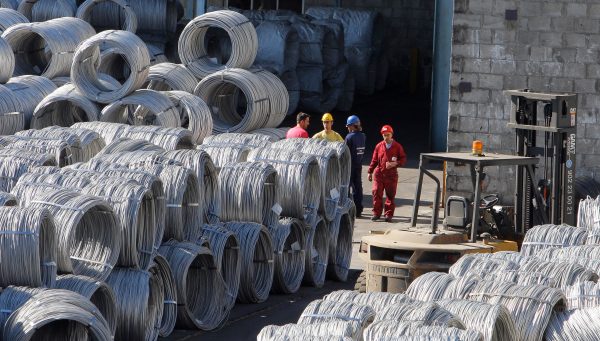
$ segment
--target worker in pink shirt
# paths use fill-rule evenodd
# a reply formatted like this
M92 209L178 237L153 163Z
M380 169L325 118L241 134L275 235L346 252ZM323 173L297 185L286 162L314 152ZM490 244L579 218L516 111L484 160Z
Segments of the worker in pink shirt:
M306 130L310 123L310 115L306 113L301 112L297 114L297 125L289 130L286 135L286 139L293 138L309 138L309 134Z

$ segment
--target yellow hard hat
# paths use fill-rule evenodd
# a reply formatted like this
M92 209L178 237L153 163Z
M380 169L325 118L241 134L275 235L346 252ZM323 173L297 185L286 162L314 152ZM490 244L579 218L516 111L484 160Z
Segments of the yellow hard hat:
M322 117L322 122L332 122L333 120L333 116L329 113L325 113Z

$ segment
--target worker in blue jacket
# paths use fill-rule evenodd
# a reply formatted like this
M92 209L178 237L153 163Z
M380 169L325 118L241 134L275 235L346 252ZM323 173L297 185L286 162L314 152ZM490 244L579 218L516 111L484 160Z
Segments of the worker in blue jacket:
M344 140L350 149L351 159L351 172L350 187L352 190L353 198L356 208L356 216L361 217L363 209L363 193L361 176L362 172L362 163L365 151L365 147L366 137L362 130L359 118L356 115L348 116L346 126L349 132Z

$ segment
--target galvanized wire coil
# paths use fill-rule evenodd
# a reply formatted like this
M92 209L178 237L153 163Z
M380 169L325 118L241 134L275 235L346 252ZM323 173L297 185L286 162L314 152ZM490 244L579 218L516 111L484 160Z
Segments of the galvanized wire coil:
M235 132L247 132L268 126L271 114L271 100L275 95L269 91L262 80L250 71L234 68L213 73L204 77L194 90L194 94L204 100L211 110L213 121L213 129L214 133Z
M4 85L13 92L20 106L20 111L22 111L24 115L25 123L26 128L30 127L30 123L32 119L36 106L47 96L57 89L53 82L44 77L31 75L25 75L23 76L13 77Z
M178 308L176 327L181 328L187 328L207 330L215 329L223 323L223 319L227 316L224 311L230 309L225 306L225 284L211 252L207 247L188 242L179 243L172 240L162 244L159 253L166 258L170 265L176 283Z
M440 326L438 325L427 325L420 322L390 321L379 321L371 325L365 329L363 337L364 341L417 340L450 340L473 341L478 341L482 340L479 332L470 329L464 330L461 328Z
M374 322L384 321L388 320L408 322L420 322L426 325L437 325L447 327L454 327L462 329L465 329L462 321L449 312L433 302L423 302L416 301L408 303L401 303L384 308L378 312L375 317Z
M587 269L579 264L566 262L548 262L536 259L534 259L520 268L521 271L526 272L535 272L540 273L554 280L556 288L564 288L579 282L586 281L598 281L598 275L591 270Z
M33 166L56 165L55 160L51 155L34 152L18 149L0 149L0 190L6 192L10 192L17 182L20 176L28 172L29 168Z
M256 223L244 222L228 222L223 225L235 234L239 242L242 264L240 278L240 285L237 298L239 302L246 303L259 303L265 301L268 297L273 282L274 268L274 251L272 239L267 229L262 225Z
M282 218L277 224L269 225L268 228L273 240L274 253L274 274L273 285L271 291L277 293L293 294L299 290L304 274L306 250L305 224L299 220L294 218Z
M349 197L349 188L351 172L351 155L348 146L345 142L327 142L327 146L333 148L336 152L338 156L339 167L340 171L340 204L343 206Z
M55 158L55 164L62 167L73 164L71 148L66 142L59 140L37 139L33 138L31 139L19 139L6 146L5 149L12 149L24 151L28 151L51 155Z
M71 68L71 80L80 93L92 100L101 103L108 104L120 100L143 86L148 75L148 69L150 65L150 58L148 50L144 42L131 32L110 30L99 33L81 43L75 52ZM97 68L100 62L100 45L104 49L111 49L112 53L121 55L129 66L130 74L120 87L116 88L109 86L99 80ZM86 0L90 3L95 0Z
M115 335L115 339L124 340L156 340L158 337L158 332L162 316L160 316L160 309L163 305L164 297L158 278L153 276L147 271L137 269L123 268L115 268L110 274L106 281L108 285L113 291L116 297L117 317L117 326Z
M158 315L162 315L159 328L159 337L166 337L172 333L175 327L177 315L177 292L174 278L169 263L164 257L157 253L154 257L153 262L149 270L151 276L158 280L158 284L162 287L163 297L163 307L158 308L163 312Z
M327 273L329 277L335 280L344 282L347 280L352 254L352 244L354 227L348 213L348 208L338 207L336 213L335 217L332 221L327 223L329 232L329 251Z
M267 136L270 142L276 142L280 140L285 139L287 132L290 128L284 127L280 128L263 128L254 130L250 132L250 134L257 135L262 135Z
M173 103L178 111L181 123L181 127L190 131L192 135L191 141L195 144L201 144L206 136L212 135L213 123L210 109L204 101L198 97L189 93L182 91L167 91L165 93Z
M225 10L206 13L197 17L190 21L183 30L179 39L178 49L180 58L182 62L197 78L202 79L218 71L233 68L247 68L252 65L256 57L258 46L258 40L254 26L245 16L239 13ZM219 28L225 31L228 35L231 42L231 53L229 58L226 63L222 65L212 61L209 55L204 42L206 34L210 28Z
M36 294L46 290L46 288L36 288L28 287L12 286L8 286L1 291L0 298L0 324L3 328L10 315L24 304Z
M71 69L75 51L81 42L93 36L96 31L87 23L81 19L64 17L38 23L23 23L12 26L5 30L2 36L11 46L15 56L15 75L39 75L49 78L60 76L68 76ZM40 41L45 42L45 48L40 48Z
M210 249L215 259L216 266L219 270L226 284L225 301L226 313L228 314L235 304L239 289L242 257L238 240L234 233L221 225L204 225L202 231L201 239L207 240L210 246Z
M246 162L248 155L251 150L252 149L244 145L225 145L221 146L207 145L200 145L196 148L205 152L209 155L215 166L219 172L221 168L227 165L240 163L242 162Z
M20 138L23 137L41 140L53 140L64 141L70 146L71 152L71 163L86 162L96 155L105 147L104 140L95 132L91 130L80 128L69 128L54 126L49 126L39 130L32 129L19 132L15 135Z
M25 118L21 108L21 106L15 95L11 90L0 84L0 135L10 135L22 130L25 129Z
M56 278L56 238L54 222L48 210L13 207L0 207L0 259L6 260L0 263L0 286L5 287L9 285L27 286L36 287L41 286L52 287Z
M266 147L270 145L270 142L268 137L261 135L255 135L247 133L223 133L219 134L207 136L203 142L203 145L208 146L223 146L235 144L236 145L246 145L250 148Z
M123 132L122 137L132 139L145 140L166 150L188 149L192 149L194 145L192 138L192 134L189 130L182 128L169 128L157 126L134 126Z
M0 192L0 206L2 207L9 206L9 207L13 206L17 206L18 204L17 198L13 194L5 192Z
M218 189L218 175L215 166L206 152L199 150L177 150L175 151L168 151L160 155L164 158L172 160L180 163L184 166L192 170L197 177L199 185L199 191L200 195L199 202L201 206L203 214L203 223L215 224L219 221L220 211L220 192Z
M116 298L113 291L105 282L99 281L89 277L74 275L61 275L57 277L55 286L52 288L68 290L79 294L89 299L99 310L110 328L111 333L114 337L117 325L117 315Z
M406 295L416 300L423 301L434 301L439 300L445 297L452 298L461 298L459 297L451 297L445 296L445 292L456 279L454 276L446 273L436 272L428 272L414 279L406 291Z
M266 148L252 150L248 156L248 161L263 161L269 163L276 169L278 176L278 186L285 195L281 197L282 215L301 219L305 219L311 214L315 213L319 206L322 189L319 166L317 160L314 156L290 151Z
M24 23L28 23L29 21L24 15L12 8L1 7L0 10L0 35L8 28L17 24ZM8 0L0 0L0 6L2 6L2 2Z
M112 168L116 165L123 167L130 167L134 169L142 167L151 166L156 164L157 160L160 160L160 151L152 150L143 151L121 152L109 154L99 155L93 158L85 167L97 171L103 171L107 169Z
M352 339L356 340L360 340L363 330L372 322L375 317L375 312L369 306L348 302L336 302L320 300L314 300L304 310L298 320L298 324L309 324L338 321L345 321L351 323L352 333Z
M6 40L0 37L0 83L5 84L12 76L14 71L15 65L15 57L11 47ZM0 21L2 18L2 13L0 10Z
M269 119L265 126L275 128L279 126L285 119L287 115L289 107L289 95L286 87L280 79L272 73L263 69L251 69L250 71L257 76L263 83L265 88L269 94L270 110Z
M144 89L138 90L125 97L115 101L105 107L101 112L100 121L135 125L156 125L166 127L177 128L181 125L179 114L170 99L166 95L153 90ZM135 107L135 111L133 111L132 107Z
M325 281L328 262L329 250L329 232L325 220L321 215L310 215L306 222L308 226L305 234L306 238L306 246L305 269L303 281L307 284L319 288L323 286Z
M536 253L542 250L553 247L565 247L585 244L588 234L587 230L584 228L580 228L567 225L553 225L549 224L534 227L527 231L523 243L522 242L521 254L529 256L535 256Z
M51 126L56 126L69 127L78 122L84 122L97 121L100 115L100 111L98 105L79 93L73 84L69 83L55 90L38 103L34 110L32 116L31 127L35 129L39 129Z
M18 7L18 11L23 14L26 18L32 22L44 22L53 19L63 17L74 17L77 8L74 2L66 0L22 0Z
M376 313L378 313L388 307L404 303L411 303L415 301L406 295L386 292L376 292L360 293L354 290L336 290L324 296L323 300L339 302L350 302L358 304L370 306Z
M110 29L123 30L135 33L138 26L137 16L126 0L85 0L79 7L76 13L76 17L89 22L98 32Z
M163 62L150 66L149 71L146 88L158 91L182 91L192 94L198 83L198 81L194 75L184 65L167 62Z
M126 152L130 152L147 151L159 153L164 151L164 149L145 140L137 139L120 138L105 146L95 157L101 157L105 155L113 154L117 154Z
M600 307L600 288L597 283L589 281L583 281L563 289L567 302L567 309L572 310Z
M117 261L121 240L119 221L110 204L96 197L78 193L68 190L46 190L38 197L29 201L29 207L36 208L46 208L52 213L55 220L57 242L57 260L58 270L63 273L71 273L79 275L83 275L102 280L106 278Z
M329 337L329 339L337 337L352 337L352 326L349 322L338 320L329 322L315 323L301 325L303 324L288 324L280 326L276 325L270 325L263 327L257 337L257 341L272 341L274 338L282 336L289 337L305 336L318 337Z
M72 128L78 128L91 130L95 132L100 135L106 144L110 144L116 139L120 138L125 130L130 129L130 126L122 124L105 122L80 122L72 125Z
M544 334L544 340L553 341L560 341L593 340L597 338L600 331L597 321L600 312L600 308L588 308L559 312L555 312L552 316Z
M461 277L469 273L474 270L485 274L489 274L495 272L513 271L519 269L519 265L511 261L499 259L494 259L474 254L468 254L463 256L455 263L450 267L448 273L456 277Z

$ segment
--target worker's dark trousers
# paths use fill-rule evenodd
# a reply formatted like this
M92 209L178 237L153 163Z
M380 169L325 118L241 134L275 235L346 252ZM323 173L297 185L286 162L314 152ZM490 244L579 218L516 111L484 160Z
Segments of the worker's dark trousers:
M352 192L353 198L354 203L356 207L356 211L357 215L362 214L363 208L363 193L361 173L362 170L360 166L357 168L352 168L351 171L350 187Z
M376 175L373 179L373 189L372 193L373 197L373 215L377 217L382 216L383 204L383 196L384 190L386 195L385 209L384 213L385 217L393 217L395 209L395 203L394 201L396 193L398 178L398 174L389 176Z

